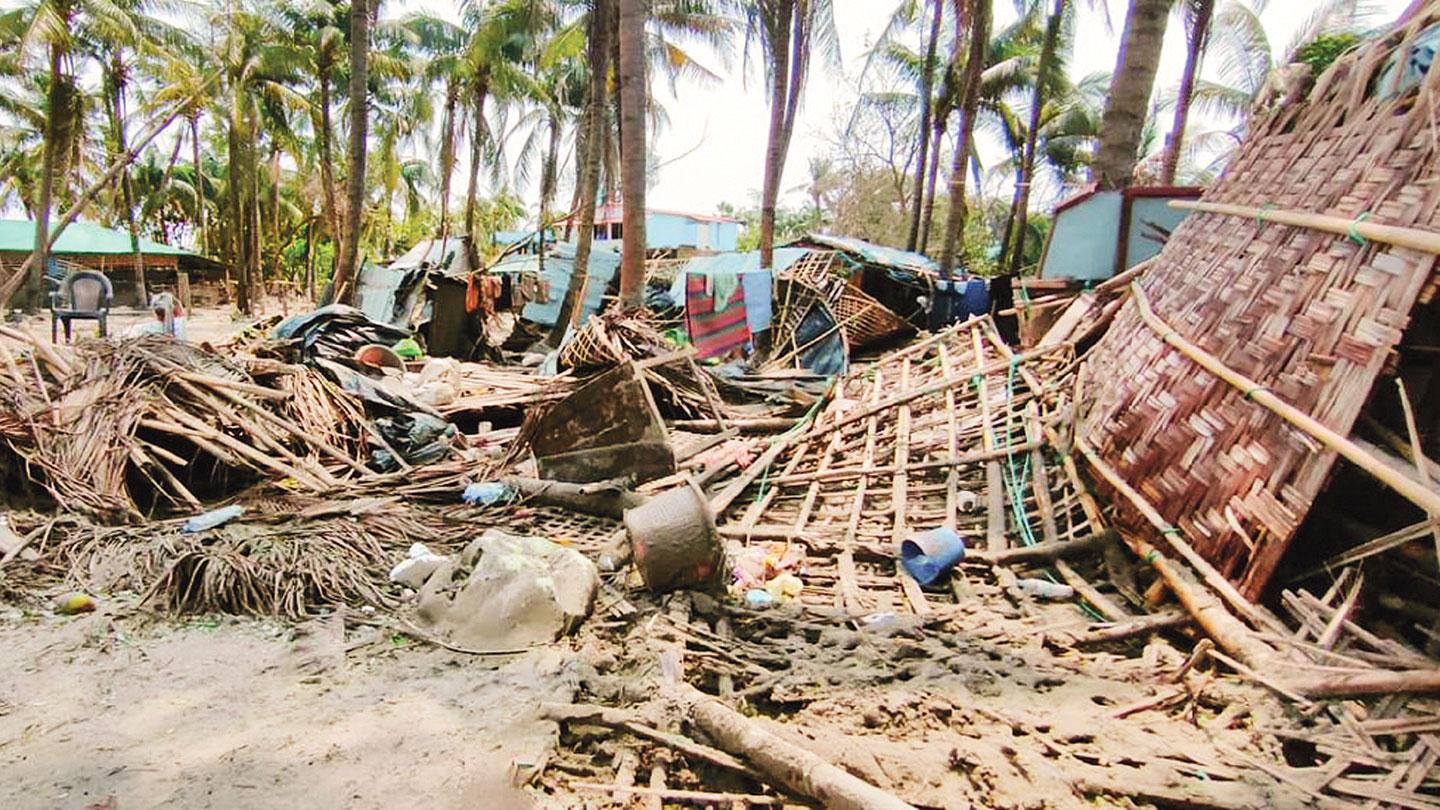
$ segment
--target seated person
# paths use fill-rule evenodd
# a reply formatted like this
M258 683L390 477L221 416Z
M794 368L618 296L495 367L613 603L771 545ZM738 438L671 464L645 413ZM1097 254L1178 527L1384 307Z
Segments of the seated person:
M134 325L126 333L126 337L132 338L148 335L168 335L178 340L186 340L186 319L184 309L171 293L159 293L151 297L150 306L155 319Z

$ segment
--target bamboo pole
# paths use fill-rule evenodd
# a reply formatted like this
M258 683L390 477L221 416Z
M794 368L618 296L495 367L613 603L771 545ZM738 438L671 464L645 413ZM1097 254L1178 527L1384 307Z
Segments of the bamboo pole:
M1173 200L1169 202L1171 208L1230 216L1250 218L1262 222L1313 229L1342 236L1355 236L1369 241L1407 248L1440 256L1440 233L1412 228L1379 224L1362 218L1351 219L1302 211L1261 208L1199 201Z
M1402 475L1348 438L1326 426L1273 394L1258 382L1231 369L1213 355L1178 334L1152 310L1148 297L1137 282L1131 287L1141 320L1167 344L1234 388L1243 392L1247 398L1274 413L1305 434L1345 458L1433 516L1440 516L1440 494L1409 477ZM1440 253L1440 235L1436 235L1438 253Z
M1138 556L1156 569L1179 601L1218 645L1248 664L1261 668L1277 654L1225 608L1225 602L1259 625L1272 626L1242 595L1167 524L1163 517L1081 438L1076 437L1076 448L1096 472L1133 505L1165 538L1175 551L1201 573L1207 585L1226 598L1224 603L1153 547L1139 538L1122 537Z

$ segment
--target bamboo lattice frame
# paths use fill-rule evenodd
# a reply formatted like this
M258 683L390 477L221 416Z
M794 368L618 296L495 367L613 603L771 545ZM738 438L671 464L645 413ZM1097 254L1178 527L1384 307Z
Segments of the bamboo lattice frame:
M776 439L787 444L778 456L756 460L754 480L743 496L719 509L721 534L744 543L786 541L806 546L808 562L802 601L857 613L889 609L925 614L937 603L954 602L954 594L925 592L897 567L899 542L914 533L945 525L958 531L970 546L996 550L1034 542L1067 541L1103 531L1100 516L1083 502L1082 489L1045 438L1041 423L1054 391L1037 396L1032 383L1061 388L1074 365L1069 346L1058 346L1012 364L988 318L969 322L883 357L866 371L846 377L832 400L805 433ZM1011 493L1019 496L1030 532L1022 530ZM963 509L967 491L975 497L973 509Z

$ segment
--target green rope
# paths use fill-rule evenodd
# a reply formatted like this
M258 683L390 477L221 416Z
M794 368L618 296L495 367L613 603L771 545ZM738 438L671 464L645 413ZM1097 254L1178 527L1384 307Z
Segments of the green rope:
M1358 226L1370 217L1370 212L1363 212L1350 223L1348 230L1348 235L1351 240L1362 247L1368 245L1368 240L1358 232Z
M1271 203L1267 203L1261 207L1256 216L1257 226L1263 226L1265 223L1265 213L1276 208L1275 204Z

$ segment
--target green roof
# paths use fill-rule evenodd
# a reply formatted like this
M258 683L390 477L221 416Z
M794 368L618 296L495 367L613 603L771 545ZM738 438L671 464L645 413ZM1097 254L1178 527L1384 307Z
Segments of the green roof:
M74 222L62 232L52 252L56 254L104 254L125 255L133 252L129 234L123 230L109 229L94 223ZM0 219L0 252L30 253L34 248L36 227L34 221L19 219ZM142 253L150 255L197 255L192 252L142 238L140 244Z

